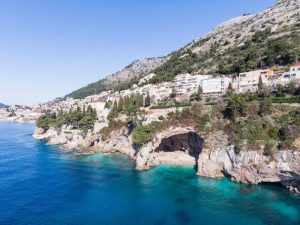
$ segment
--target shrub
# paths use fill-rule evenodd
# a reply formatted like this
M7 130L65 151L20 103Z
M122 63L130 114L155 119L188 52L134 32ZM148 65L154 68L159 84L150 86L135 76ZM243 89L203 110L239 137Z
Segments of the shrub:
M147 143L151 141L152 141L153 137L154 137L150 126L148 125L143 125L136 127L133 131L133 143L137 145L142 145Z
M166 119L161 115L161 116L158 117L158 119L162 121Z
M246 112L246 103L244 97L240 95L236 94L233 94L228 97L228 102L224 112L224 116L234 121L237 117L241 116L245 116Z
M265 143L264 150L264 154L271 157L271 159L274 159L275 155L277 152L277 150L273 141L268 141Z
M265 98L260 102L259 109L259 113L262 115L266 115L271 114L272 110L272 100L269 98Z

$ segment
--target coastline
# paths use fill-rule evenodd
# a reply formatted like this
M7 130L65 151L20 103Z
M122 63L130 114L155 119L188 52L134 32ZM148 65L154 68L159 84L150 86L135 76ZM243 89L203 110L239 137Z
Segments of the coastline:
M9 118L0 118L0 121L9 122L23 123L26 124L35 124L35 120L28 120L30 121L26 120L28 121L18 118L12 117L11 119Z
M72 133L66 132L65 128L59 131L51 129L44 133L37 127L33 135L34 139L45 140L48 144L59 145L63 152L71 152L85 155L101 153L107 155L118 152L131 158L135 163L137 170L147 170L151 168L162 164L167 165L175 165L192 166L195 170L195 174L205 177L214 178L228 177L233 182L249 184L256 184L263 183L278 184L297 194L300 194L300 166L298 163L300 160L300 152L286 150L278 152L273 160L263 154L263 152L251 151L243 151L238 154L235 153L234 146L227 146L226 137L221 134L205 137L206 141L213 147L207 147L201 143L201 150L198 155L188 151L175 151L167 152L159 151L158 149L162 142L166 140L176 141L175 137L181 140L189 141L187 134L195 133L192 127L180 128L172 128L158 134L153 141L145 145L138 147L134 146L132 142L132 138L125 126L122 129L112 132L108 140L104 141L96 134L88 133L84 138L77 132Z

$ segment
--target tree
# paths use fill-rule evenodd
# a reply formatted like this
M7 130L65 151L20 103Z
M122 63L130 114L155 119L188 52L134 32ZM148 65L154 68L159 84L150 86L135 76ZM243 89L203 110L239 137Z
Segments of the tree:
M118 104L118 112L122 112L123 110L124 104L123 97L121 96L119 101Z
M148 93L145 99L145 104L144 105L145 107L149 107L151 104L151 99L149 93Z
M153 138L153 134L150 126L148 125L140 125L134 129L132 137L133 137L133 143L138 145L142 145L147 143L151 141Z
M246 112L245 111L246 107L246 103L244 98L240 95L236 94L233 94L228 97L228 102L224 112L224 116L234 121L235 121L238 116L245 116Z
M262 115L267 115L271 113L272 111L272 102L270 98L264 98L260 103L259 109L259 113Z
M197 95L198 95L197 98L198 96L198 101L201 101L203 98L203 90L201 85L199 85Z
M111 107L112 103L111 101L106 101L106 102L104 107L108 109L112 108Z
M231 95L234 91L232 85L232 84L230 81L227 91L227 95Z
M249 103L248 107L248 111L249 117L253 119L257 118L258 115L260 110L260 105L258 101L253 101Z
M107 117L109 119L107 120L112 120L114 118L118 115L118 106L116 101L115 100L111 110L110 111Z
M175 98L176 96L176 91L173 87L171 94L170 93L170 98Z
M264 85L263 84L262 78L260 75L258 85L258 92L261 93L262 93Z

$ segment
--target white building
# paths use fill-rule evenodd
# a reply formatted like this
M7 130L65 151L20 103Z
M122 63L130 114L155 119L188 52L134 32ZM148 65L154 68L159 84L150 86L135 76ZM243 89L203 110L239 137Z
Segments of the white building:
M94 101L96 102L92 102L88 104L90 106L98 112L100 112L104 110L105 106L105 102L99 101Z
M196 91L201 84L203 80L208 79L212 77L211 75L199 75L183 74L179 74L181 75L177 75L174 80L176 89L178 94L180 95L191 91L192 92Z
M248 91L253 92L258 90L258 85L260 77L262 78L262 80L263 84L267 85L268 83L268 78L270 71L268 70L256 70L254 71L253 71L241 73L239 75L236 79L233 80L233 85L232 83L233 89L234 89L239 93L244 93Z
M297 63L290 67L290 68L289 72L287 72L283 74L278 78L277 83L279 84L283 84L283 85L290 82L291 81L296 79L300 79L300 63Z
M218 77L203 80L202 82L202 86L203 94L206 95L210 95L225 94L230 82L232 81L232 79L223 75Z

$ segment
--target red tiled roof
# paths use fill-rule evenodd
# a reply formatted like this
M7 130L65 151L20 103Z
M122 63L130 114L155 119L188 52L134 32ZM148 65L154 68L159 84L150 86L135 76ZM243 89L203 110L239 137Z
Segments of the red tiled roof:
M300 63L297 63L292 66L293 67L300 67Z

